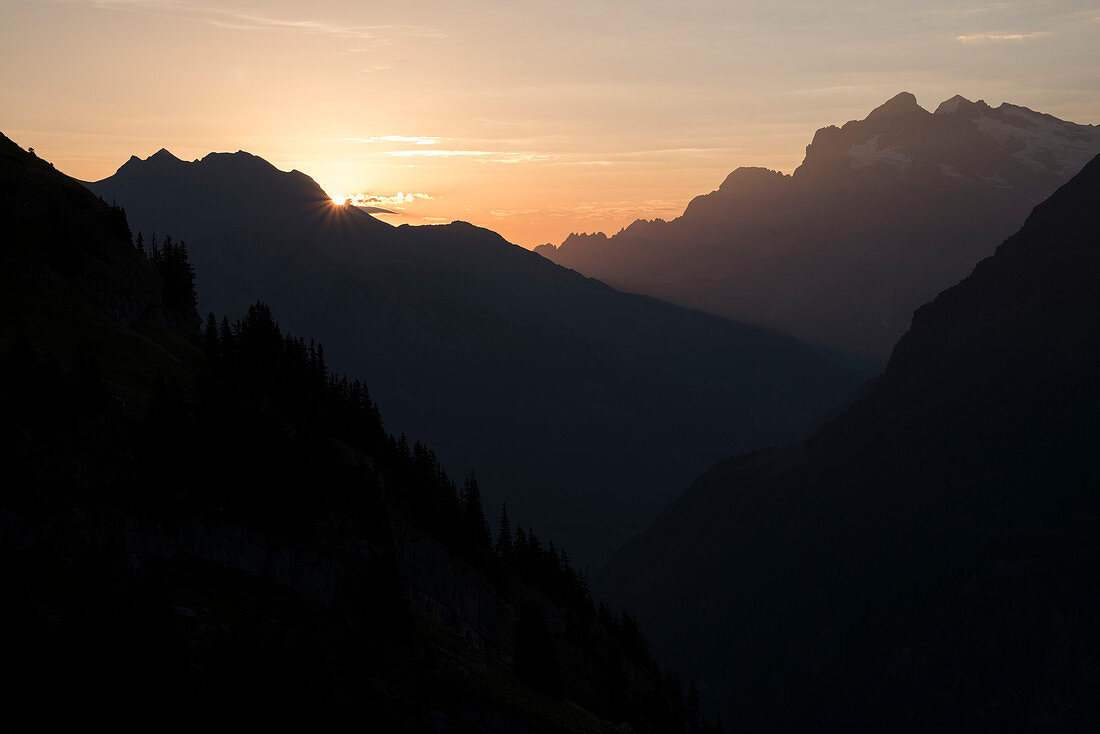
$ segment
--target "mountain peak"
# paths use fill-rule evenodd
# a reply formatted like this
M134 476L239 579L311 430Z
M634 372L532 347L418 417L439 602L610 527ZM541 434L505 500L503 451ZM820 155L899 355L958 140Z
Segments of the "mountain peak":
M239 150L233 153L227 152L213 152L209 153L201 159L204 163L213 161L220 162L238 161L243 162L259 162L274 168L272 164L265 159L261 157L243 150Z
M870 112L866 119L880 119L908 114L915 112L927 112L917 102L916 98L912 93L906 92L901 92Z
M149 161L163 161L182 162L182 161L165 148L163 147L146 160Z
M961 95L957 94L941 103L936 109L934 114L939 115L956 113L961 109L965 109L973 106L976 104Z
M125 172L130 173L140 169L147 170L146 166L150 165L156 168L175 165L173 164L184 163L164 147L159 150L145 159L141 159L137 155L133 155L120 167L116 173L121 173Z
M733 188L767 185L775 182L779 182L788 177L781 172L762 167L752 167L742 166L731 172L722 183L718 189L727 191Z

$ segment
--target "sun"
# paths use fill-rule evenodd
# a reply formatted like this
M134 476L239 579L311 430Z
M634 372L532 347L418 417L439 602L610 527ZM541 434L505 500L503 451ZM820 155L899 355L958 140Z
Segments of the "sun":
M332 203L337 206L343 205L347 202L348 196L342 196L336 195L338 196L331 196Z

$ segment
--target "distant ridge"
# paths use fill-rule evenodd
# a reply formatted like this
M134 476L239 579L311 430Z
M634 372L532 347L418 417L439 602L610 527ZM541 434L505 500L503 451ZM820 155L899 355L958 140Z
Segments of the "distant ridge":
M1006 102L995 108L955 95L929 113L910 92L902 92L870 112L865 119L818 129L792 177L758 168L737 168L716 191L692 199L681 217L669 222L640 220L611 237L568 238L560 247L539 249L542 256L628 291L644 293L739 320L771 325L808 340L884 358L908 325L913 309L958 279L1022 223L1028 212L1100 151L1100 127L1076 124Z

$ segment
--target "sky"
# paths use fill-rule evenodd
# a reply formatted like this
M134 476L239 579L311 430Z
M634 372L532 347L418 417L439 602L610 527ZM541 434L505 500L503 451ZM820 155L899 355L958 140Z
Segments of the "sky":
M387 222L421 224L464 220L496 230L516 244L560 243L571 231L617 231L637 218L676 217L692 197L713 190L737 166L756 165L792 172L817 128L860 118L897 92L910 90L928 110L956 93L993 104L1009 101L1080 123L1100 124L1100 2L839 1L640 0L528 2L524 0L444 2L169 0L0 0L0 131L76 178L95 181L110 175L132 155L144 158L164 147L187 161L214 151L244 150L310 175L331 195L389 209Z

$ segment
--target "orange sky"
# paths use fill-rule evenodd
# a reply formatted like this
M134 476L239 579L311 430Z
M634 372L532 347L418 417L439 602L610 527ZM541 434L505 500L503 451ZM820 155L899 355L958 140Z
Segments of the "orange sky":
M570 231L615 231L638 217L675 217L692 196L712 190L737 165L762 165L791 172L816 128L857 118L904 88L929 109L956 93L995 104L1008 100L1081 123L1100 123L1100 74L1095 51L1100 29L1098 2L900 2L858 3L701 1L667 2L414 2L395 5L348 0L221 2L178 0L0 0L0 130L79 179L107 177L133 153L145 158L163 146L185 160L240 148L313 176L331 195L363 194L402 214L389 220L417 223L463 219L495 229L517 244L559 243Z

